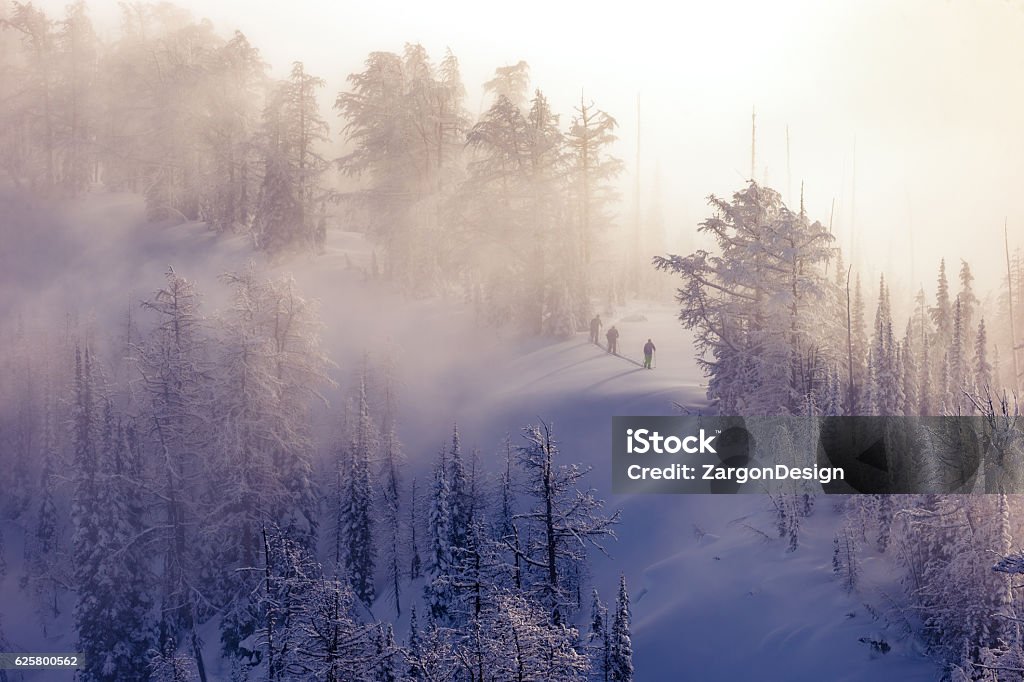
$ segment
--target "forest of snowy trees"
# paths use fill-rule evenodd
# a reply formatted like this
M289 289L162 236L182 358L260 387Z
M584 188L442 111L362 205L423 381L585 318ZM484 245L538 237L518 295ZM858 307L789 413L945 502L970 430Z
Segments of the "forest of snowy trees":
M18 319L2 326L0 464L6 475L3 516L25 532L25 571L20 588L30 593L44 634L72 618L86 666L81 679L209 680L207 632L214 623L233 679L423 680L631 680L630 607L624 578L609 608L590 586L589 562L613 538L619 513L606 510L586 481L589 469L567 462L549 425L541 422L507 438L498 456L504 467L493 472L461 444L457 426L437 457L431 480L410 479L398 435L400 397L392 363L366 358L352 380L344 410L327 405L337 369L321 347L318 311L287 277L264 276L254 267L222 276L217 297L230 300L226 309L208 313L193 282L169 268L164 287L129 308L119 331L97 327L70 310L62 326ZM325 82L296 61L285 79L273 80L257 49L239 31L227 38L171 4L124 4L117 37L101 40L81 0L56 17L22 1L0 6L0 155L5 183L27 196L64 202L94 191L142 194L149 220L166 225L200 221L218 235L243 234L273 261L323 251L329 228L361 232L375 245L367 274L413 296L460 292L485 324L511 324L524 333L571 336L591 317L594 297L622 296L625 264L615 261L616 280L599 292L593 286L596 263L608 268L614 181L622 166L609 152L617 122L584 97L564 124L540 90L531 90L527 63L499 68L485 87L491 103L476 122L467 114L457 58L449 51L437 65L420 45L370 54L328 113L320 108ZM329 436L314 429L313 409L329 411L335 427ZM409 625L397 640L391 619Z
M556 112L523 61L495 68L477 117L470 112L456 54L431 55L420 45L370 53L337 94L299 61L279 80L243 33L227 36L170 4L123 4L119 30L101 38L81 0L57 17L23 1L0 5L0 183L20 195L70 203L90 193L123 192L144 196L147 218L161 227L195 222L223 241L243 235L254 255L274 264L323 255L332 231L361 233L372 245L364 276L407 297L463 300L480 325L506 326L522 334L570 339L597 312L634 294L660 296L670 273L678 288L679 322L693 333L712 411L725 415L887 416L972 415L984 421L990 464L972 480L974 495L861 495L829 500L797 492L767 499L785 551L801 551L802 523L831 506L841 514L832 560L837 589L857 594L866 562L880 559L901 576L902 594L877 607L923 642L955 681L1020 679L1024 668L1017 538L1024 534L1024 511L1016 504L1024 446L1017 428L1021 321L1024 316L1024 255L1018 250L977 266L1001 272L997 291L979 292L967 261L938 261L933 295L889 289L893 276L867 280L825 225L766 185L750 179L730 197L709 196L711 215L696 228L704 246L688 254L667 254L660 223L619 225L617 120L582 93L570 111ZM336 366L324 345L318 307L292 279L253 268L223 274L214 291L200 291L179 262L159 290L133 298L119 327L92 324L85 310L56 310L60 323L14 316L0 321L0 518L24 538L19 589L31 596L36 622L47 636L72 622L86 680L207 681L215 664L234 680L633 681L630 590L623 575L614 594L600 594L591 573L614 539L621 514L601 501L584 467L540 417L500 443L467 447L456 423L446 443L402 443L403 398L394 356L368 354L359 366ZM794 453L817 441L812 428L772 435L771 448ZM428 476L406 459L433 456ZM924 453L936 434L914 431ZM202 302L206 294L228 304L213 310ZM0 532L0 578L7 571Z
M903 415L973 415L982 419L989 462L970 482L974 495L857 495L836 503L846 520L834 538L833 568L845 590L856 591L862 556L884 554L903 572L908 606L884 605L894 619L917 631L955 680L1018 679L1024 668L1024 646L1018 622L1024 612L1013 570L993 570L999 558L1011 555L1024 528L1024 516L1010 501L1022 491L1019 471L1024 463L1024 434L1019 430L1018 373L1011 322L1024 314L1024 256L1007 253L1002 289L981 301L969 263L961 262L954 285L944 260L938 263L936 297L930 302L923 291L900 301L881 275L871 316L865 287L823 225L785 206L777 192L752 182L729 199L709 198L713 214L699 226L715 239L716 250L654 258L655 266L679 276L680 322L695 331L700 360L709 379L708 394L722 415ZM801 519L814 512L813 497L785 494L771 498L778 518L778 534L793 552L799 547ZM945 434L929 432L910 420L898 424L899 438L920 439L921 460L905 463L926 480ZM772 452L787 453L802 443L817 444L814 421L795 434L783 426L771 441ZM890 467L885 474L894 479L909 473Z
M0 8L0 64L7 76L0 81L3 122L0 145L4 173L17 187L52 196L73 196L94 187L143 193L151 220L201 220L218 233L248 233L255 247L274 255L297 250L323 250L327 229L340 227L368 234L377 246L369 270L410 293L424 295L457 291L475 304L482 319L534 333L562 336L581 330L592 314L592 299L614 300L644 281L614 250L613 209L621 163L609 153L618 123L584 96L563 121L540 89L531 89L527 63L499 67L483 88L491 104L475 121L468 113L457 57L449 51L436 64L421 45L408 44L401 53L372 52L335 100L332 112L321 107L325 81L296 61L286 79L274 80L256 48L239 32L226 39L171 4L126 4L116 40L99 41L81 0L60 17L49 17L28 2Z
M389 366L367 358L355 374L346 408L332 412L336 436L323 443L312 431L311 413L329 383L330 361L320 348L318 313L287 278L263 279L252 270L224 276L231 306L215 318L206 317L196 288L178 273L168 271L165 286L145 300L143 315L128 317L119 338L104 340L74 325L58 338L25 330L5 339L3 405L19 408L4 415L3 467L9 472L4 514L26 529L26 563L33 568L23 579L44 629L72 610L79 648L88 660L83 679L206 679L201 627L218 622L221 648L237 679L432 680L631 680L628 596L623 582L612 612L588 588L588 563L613 538L619 513L607 510L586 482L587 471L568 462L548 424L530 425L500 446L501 470L489 471L461 442L457 424L437 454L431 481L410 480L396 431L400 397ZM396 642L388 614L412 614L407 638Z

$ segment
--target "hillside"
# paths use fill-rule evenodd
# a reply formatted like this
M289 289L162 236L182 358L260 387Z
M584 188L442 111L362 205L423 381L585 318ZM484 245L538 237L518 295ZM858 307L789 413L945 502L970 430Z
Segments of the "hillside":
M320 301L326 350L339 367L333 372L341 387L329 397L337 407L364 352L396 359L400 386L400 431L412 472L424 472L456 419L466 444L479 447L486 469L504 435L540 418L552 423L566 458L593 466L590 481L611 506L625 510L608 558L593 559L594 582L608 600L620 572L625 574L633 595L633 639L637 677L641 680L688 678L704 680L776 679L799 680L933 680L940 674L896 625L889 624L877 605L899 592L888 577L885 559L866 557L863 595L845 595L831 575L832 538L838 519L833 500L820 500L794 554L756 531L773 534L773 516L765 497L618 497L610 494L610 418L614 415L669 415L677 413L676 403L698 410L706 407L689 335L680 329L669 302L632 304L603 317L620 328L624 357L614 357L587 342L585 333L561 342L516 338L475 325L472 310L459 300L408 300L365 278L369 251L358 234L334 233L324 255L265 266L280 272L293 272L301 290ZM93 196L49 214L8 197L0 208L8 231L47 230L47 249L25 238L7 257L22 265L0 276L1 305L58 319L76 306L99 327L116 329L126 309L160 285L166 267L198 282L212 316L221 302L215 282L219 273L245 267L254 256L243 238L216 238L202 225L144 225L142 201L127 195ZM69 603L60 622L44 637L17 588L22 571L20 531L9 522L4 527L8 572L0 588L0 613L10 644L17 650L72 650ZM657 368L648 372L639 366L640 348L649 337L658 345ZM884 639L893 647L887 654L874 653L859 638ZM336 430L336 414L325 410L318 418L326 434ZM216 630L209 629L208 650L216 650Z

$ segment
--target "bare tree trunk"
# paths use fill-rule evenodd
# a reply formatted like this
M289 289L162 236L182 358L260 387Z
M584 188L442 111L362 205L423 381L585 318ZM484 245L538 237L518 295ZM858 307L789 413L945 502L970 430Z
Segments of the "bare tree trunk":
M848 414L852 414L855 410L854 399L854 385L852 355L852 335L851 316L850 293L850 275L852 271L852 263L848 268L846 286L847 330L848 362L848 406L847 410Z
M1010 256L1008 244L1007 222L1004 218L1004 243L1006 259L1008 282L1009 312L1009 320L1011 339L1011 348L1013 363L1013 378L1011 382L1011 389L1016 393L1020 376L1018 365L1017 354L1018 346L1017 346L1014 322L1013 284L1010 261Z

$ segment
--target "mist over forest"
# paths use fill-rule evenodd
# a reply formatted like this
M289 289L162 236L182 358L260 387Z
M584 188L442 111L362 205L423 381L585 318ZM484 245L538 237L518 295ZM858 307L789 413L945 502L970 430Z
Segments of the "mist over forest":
M941 69L969 95L1012 80L1020 48L986 44L982 28L1009 32L1023 22L1014 8L803 4L788 0L771 13L738 1L740 49L715 61L706 51L728 33L718 8L680 7L688 22L643 26L653 9L641 4L616 30L596 8L583 41L515 16L488 42L464 7L451 6L451 22L358 7L335 45L322 34L341 10L218 5L214 22L196 4L10 2L0 9L0 652L80 652L79 672L0 670L0 679L138 680L528 680L825 679L838 663L847 679L1021 680L1020 593L1024 440L1017 426L1024 326L1024 262L1013 190L1022 147L1016 90L987 112L953 97L929 69ZM950 454L942 435L911 425L900 436L921 458L885 470L890 481L913 478L936 490L912 495L827 496L799 490L745 497L612 495L608 447L612 416L976 416L989 465L963 478L964 496L936 493ZM819 421L807 418L763 435L759 447L780 461L802 461L817 446ZM703 54L710 73L668 66L660 44L679 33L682 65ZM731 628L746 628L750 645L730 658ZM960 29L964 35L927 69L916 68ZM920 49L897 49L915 25ZM856 39L873 30L875 54Z

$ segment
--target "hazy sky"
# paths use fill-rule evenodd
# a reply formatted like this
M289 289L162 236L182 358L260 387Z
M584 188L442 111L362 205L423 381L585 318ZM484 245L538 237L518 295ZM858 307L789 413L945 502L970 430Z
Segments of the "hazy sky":
M868 268L882 268L907 284L912 276L931 290L938 258L968 259L987 288L1003 270L1002 223L1008 215L1012 244L1024 245L1024 207L1017 199L1024 155L1024 14L1021 3L1002 0L726 0L668 3L646 0L614 3L532 0L503 3L463 0L342 2L222 0L180 0L176 3L212 20L223 34L241 28L281 76L293 60L302 60L336 91L371 50L400 50L405 42L421 42L437 60L449 45L461 61L473 114L482 106L479 86L497 66L524 59L531 64L534 86L544 89L566 122L581 92L618 118L621 128L620 156L634 169L637 92L642 102L642 177L649 193L657 166L669 230L690 229L706 215L704 196L732 192L750 175L750 108L757 106L757 176L798 204L800 181L806 181L806 203L812 216L826 222L835 199L835 231L848 249L854 219ZM101 26L115 20L118 10L113 0L92 0L89 5ZM43 7L59 13L64 0L45 0ZM786 125L790 131L790 182L786 156Z

